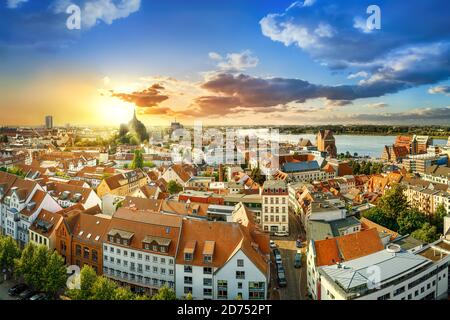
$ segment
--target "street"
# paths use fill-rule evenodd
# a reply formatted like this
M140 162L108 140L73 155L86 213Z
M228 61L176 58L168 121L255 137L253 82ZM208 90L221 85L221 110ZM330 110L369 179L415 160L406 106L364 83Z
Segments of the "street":
M14 286L14 283L10 281L5 281L1 283L0 284L0 300L16 300L18 299L14 297L10 297L8 294L8 290L13 286Z
M293 213L289 211L289 223L290 233L289 237L270 237L277 245L282 257L284 268L286 272L287 286L284 288L278 288L277 273L273 255L272 254L271 274L272 292L271 299L291 300L304 300L306 297L306 258L305 254L306 246L304 246L300 249L296 247L296 239L300 236L303 242L305 239L305 232L298 217ZM294 268L294 258L297 250L302 250L302 268Z

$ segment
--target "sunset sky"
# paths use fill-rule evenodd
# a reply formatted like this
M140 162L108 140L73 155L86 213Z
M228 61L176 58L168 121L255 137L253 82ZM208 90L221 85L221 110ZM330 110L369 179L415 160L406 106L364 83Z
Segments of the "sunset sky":
M199 119L206 124L290 124L347 123L450 124L450 4L449 0L371 1L359 0L334 1L326 0L208 0L202 1L102 0L0 0L0 125L42 125L46 114L53 115L55 125L116 125L129 120L135 106L141 120L147 125L167 125L175 118L188 125ZM69 30L66 26L67 8L72 2L81 8L81 30ZM381 7L381 30L368 30L365 23L368 16L366 9L371 3Z

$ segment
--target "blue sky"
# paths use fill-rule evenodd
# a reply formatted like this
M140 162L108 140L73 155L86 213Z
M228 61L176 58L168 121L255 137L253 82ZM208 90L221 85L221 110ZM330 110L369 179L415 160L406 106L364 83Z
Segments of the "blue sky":
M295 124L322 123L362 123L441 124L450 123L450 35L449 2L444 0L424 1L306 0L210 1L95 0L4 0L0 10L0 92L5 98L0 104L0 108L15 106L18 112L5 117L0 124L35 124L46 113L56 114L56 123L105 124L119 122L136 108L146 123L163 123L175 117L191 122L197 119L213 124L226 123ZM68 15L64 11L72 2L81 8L81 30L68 30L65 25ZM369 16L365 9L375 3L381 10L381 30L368 30L365 22Z

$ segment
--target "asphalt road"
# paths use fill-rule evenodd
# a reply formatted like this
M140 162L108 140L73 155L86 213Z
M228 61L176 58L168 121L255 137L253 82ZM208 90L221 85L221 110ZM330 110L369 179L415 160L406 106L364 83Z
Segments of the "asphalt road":
M305 238L305 232L298 218L294 214L290 212L289 217L290 237L271 237L271 239L275 241L281 253L284 268L286 272L287 286L284 288L278 288L276 268L275 266L274 257L272 257L273 261L271 266L272 284L272 299L291 300L302 300L306 298L306 267L305 246L299 250L303 251L302 260L302 268L294 268L294 257L298 249L296 246L296 240L299 236L304 242Z
M13 297L11 297L8 295L8 291L13 285L14 287L14 283L9 281L5 281L1 283L0 284L0 300L17 300L17 298Z

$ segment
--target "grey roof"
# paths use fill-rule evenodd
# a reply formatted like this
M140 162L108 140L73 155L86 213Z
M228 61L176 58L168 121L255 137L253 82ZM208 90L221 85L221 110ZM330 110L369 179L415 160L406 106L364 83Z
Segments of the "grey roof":
M309 171L320 170L320 167L317 161L312 161L292 162L288 162L283 165L283 169L282 171L287 173L294 172L300 172Z
M404 250L409 250L423 245L424 243L410 236L406 236L395 240L395 241L392 242L398 245Z
M314 241L323 240L329 238L340 236L342 235L340 231L343 229L347 229L348 227L360 225L360 221L353 216L347 218L331 221L313 220L309 220L308 224L307 234L307 238Z
M346 229L352 226L358 226L362 223L355 217L353 216L343 219L335 220L330 222L331 227L333 231L333 234L337 234L337 236L339 236L342 229Z
M361 286L361 291L366 289L370 279L373 278L373 266L379 267L379 281L373 285L381 284L387 282L391 279L419 266L431 263L432 261L424 257L407 252L400 252L394 253L386 250L384 250L356 259L338 265L320 267L320 273L325 274L346 291L351 291Z

